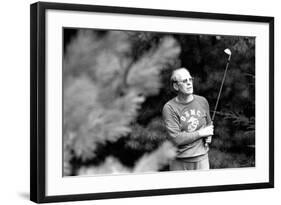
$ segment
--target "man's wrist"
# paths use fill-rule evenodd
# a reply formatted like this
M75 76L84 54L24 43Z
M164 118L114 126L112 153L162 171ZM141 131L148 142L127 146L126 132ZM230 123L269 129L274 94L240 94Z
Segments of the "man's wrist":
M194 134L194 140L197 140L201 138L199 131L195 131Z

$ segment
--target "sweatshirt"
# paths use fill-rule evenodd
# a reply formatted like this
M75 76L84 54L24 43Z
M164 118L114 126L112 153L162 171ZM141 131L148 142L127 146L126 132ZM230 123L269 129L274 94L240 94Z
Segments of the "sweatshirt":
M179 158L195 158L199 156L205 155L209 150L208 146L204 146L204 138L201 138L195 141L188 144L177 144L175 139L178 137L189 137L192 135L198 135L197 130L207 125L211 124L211 120L209 110L209 105L207 101L204 97L196 95L192 95L194 96L193 100L187 103L179 102L176 99L176 97L167 102L164 106L162 112L165 125L167 130L170 137L177 145L178 149L177 156Z

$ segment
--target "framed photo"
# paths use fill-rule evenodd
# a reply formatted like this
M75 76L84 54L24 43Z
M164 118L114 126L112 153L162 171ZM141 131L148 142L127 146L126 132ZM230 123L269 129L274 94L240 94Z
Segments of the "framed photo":
M274 18L270 17L164 10L40 2L31 5L31 82L30 169L30 199L36 203L82 200L192 193L267 188L274 188Z

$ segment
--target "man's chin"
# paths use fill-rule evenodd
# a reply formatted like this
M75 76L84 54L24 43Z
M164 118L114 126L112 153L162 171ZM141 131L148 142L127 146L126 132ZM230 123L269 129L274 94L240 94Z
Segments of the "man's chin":
M193 90L190 90L186 91L186 94L190 94L188 95L193 94Z

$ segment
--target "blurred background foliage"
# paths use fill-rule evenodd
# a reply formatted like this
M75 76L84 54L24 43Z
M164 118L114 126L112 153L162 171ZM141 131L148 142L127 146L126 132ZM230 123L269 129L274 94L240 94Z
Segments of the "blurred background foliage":
M210 160L211 168L230 168L255 166L255 37L172 34L147 32L64 29L64 73L63 77L64 91L64 175L75 175L105 173L126 173L142 171L168 171L168 163L175 155L175 147L169 142L161 116L163 105L175 95L170 88L169 78L173 70L179 67L186 67L194 77L194 93L208 98L212 115L228 56L223 52L226 47L232 51L232 57L214 122L215 132L210 151Z

